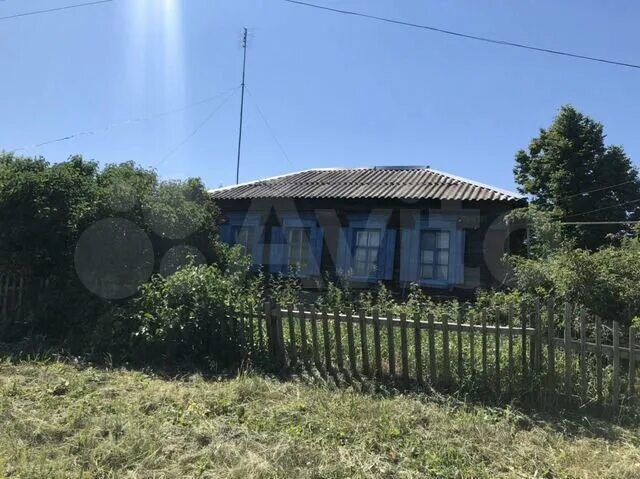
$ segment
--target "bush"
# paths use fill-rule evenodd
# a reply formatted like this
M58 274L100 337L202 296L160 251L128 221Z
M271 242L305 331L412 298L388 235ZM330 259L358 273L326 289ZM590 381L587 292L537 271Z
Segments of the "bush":
M135 333L138 355L142 354L144 359L162 358L166 362L190 363L214 368L239 364L241 357L239 331L235 330L229 318L236 318L237 311L257 310L261 305L262 299L258 285L262 278L248 278L250 264L248 258L242 256L238 249L230 249L228 267L224 270L215 265L194 265L185 267L167 277L156 275L142 287L138 296L133 300L129 309L132 320L139 326Z

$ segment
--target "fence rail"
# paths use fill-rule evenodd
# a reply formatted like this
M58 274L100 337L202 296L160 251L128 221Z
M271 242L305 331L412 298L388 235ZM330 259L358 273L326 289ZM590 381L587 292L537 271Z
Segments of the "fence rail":
M638 399L636 389L640 352L635 329L631 327L623 332L617 320L607 324L572 305L559 308L550 304L517 314L512 311L476 311L472 314L441 314L437 319L427 309L410 316L385 312L335 311L303 305L290 305L284 309L266 303L261 314L242 314L241 328L252 344L248 351L263 348L271 362L279 367L290 368L300 367L313 368L326 376L340 374L350 377L363 377L389 380L419 387L426 386L460 392L474 392L484 397L507 401L515 397L527 397L549 404L569 404L617 411L622 407L635 407Z

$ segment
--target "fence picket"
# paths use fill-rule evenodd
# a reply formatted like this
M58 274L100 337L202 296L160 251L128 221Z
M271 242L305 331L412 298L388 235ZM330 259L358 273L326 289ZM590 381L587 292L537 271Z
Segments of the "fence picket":
M400 329L401 349L402 371L403 381L407 382L409 378L409 366L408 351L407 330L406 313L402 312L400 315Z
M284 334L284 321L282 315L282 311L279 305L276 304L273 309L275 313L273 317L274 321L273 327L274 327L275 342L276 348L276 356L278 361L278 365L284 367L287 365L286 347L285 343Z
M580 314L580 377L581 399L582 405L587 403L587 363L586 340L587 331L586 314L583 308Z
M612 404L615 411L619 407L620 392L620 350L619 346L620 340L620 329L618 321L613 320L613 379L612 400Z
M363 370L364 375L370 375L369 356L368 351L367 330L367 326L365 312L362 308L359 311L360 328L361 350Z
M443 329L442 333L443 345L443 380L447 383L449 382L451 377L450 366L450 355L449 332L448 315L444 313L442 320L442 327Z
M374 340L374 348L376 375L378 378L382 377L382 359L381 348L380 325L380 321L379 312L376 308L373 312L373 318Z
M296 341L295 326L293 310L293 305L289 304L287 308L287 312L289 329L290 355L290 364L294 366L297 362L297 350Z
M596 317L596 323L595 327L596 331L596 392L597 398L596 398L598 406L602 406L603 400L603 386L602 363L602 347L601 343L602 337L602 326L600 317Z
M395 338L393 324L393 314L390 309L387 313L387 328L388 350L389 372L390 377L396 377L396 369L395 365L396 361L395 352Z
M501 360L500 353L501 340L500 333L500 311L497 311L495 317L495 380L496 396L500 398L501 386L501 380L500 375L501 371L500 365L501 367L500 360Z
M336 310L334 314L334 329L335 333L336 353L336 358L337 366L338 370L344 370L344 363L342 341L341 333L340 314L339 310Z
M542 318L540 302L538 298L536 298L535 303L535 348L534 367L536 374L540 375L542 368Z
M527 386L526 385L527 379L527 364L528 366L527 357L527 315L524 309L524 305L522 305L520 313L521 321L521 357L522 379L523 385Z
M458 380L461 384L463 380L463 374L464 369L463 362L463 345L462 328L464 312L464 306L461 305L458 312L456 325L457 327L457 370Z
M298 315L300 334L300 356L304 366L308 366L309 362L309 358L307 341L306 322L306 318L305 309L303 305L298 305Z
M415 353L416 373L416 378L419 385L423 384L422 352L420 321L420 315L416 312L414 315L414 349Z
M628 377L628 394L630 402L635 402L635 379L636 374L635 367L635 355L636 357L635 349L636 329L632 326L630 326L629 331L629 359L628 364L629 368Z
M437 365L436 361L435 340L435 330L433 313L430 310L428 313L428 332L429 354L430 383L434 385L437 381Z
M566 302L564 312L564 354L565 358L564 363L564 383L565 394L569 400L572 393L572 348L571 325L571 305Z
M8 321L8 308L9 290L9 286L10 274L5 272L3 279L4 279L3 292L3 301L2 312L4 321Z
M331 372L332 368L331 347L329 332L329 328L328 313L326 307L323 306L322 311L322 320L323 340L324 348L325 370L327 375Z
M510 304L508 308L508 349L508 391L509 397L513 393L514 370L513 343L513 305Z
M313 361L316 368L321 369L320 354L318 344L318 338L317 317L315 305L311 305L310 310L311 331L312 339L312 347Z
M552 393L555 389L555 334L556 332L554 314L554 307L553 300L550 298L547 302L547 380L547 385L549 393Z
M471 377L474 378L476 374L475 336L475 317L472 313L469 317L470 330L469 339L469 352L471 373Z
M350 368L352 374L356 375L358 371L357 370L357 364L355 344L353 325L353 317L350 308L347 312L347 330L348 352Z
M481 315L482 345L482 371L484 379L486 379L488 375L487 358L487 338L486 311L483 310Z

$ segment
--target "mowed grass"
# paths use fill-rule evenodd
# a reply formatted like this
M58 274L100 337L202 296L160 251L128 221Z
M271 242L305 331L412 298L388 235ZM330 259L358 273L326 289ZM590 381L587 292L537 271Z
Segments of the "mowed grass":
M522 414L512 409L493 409L415 396L378 396L297 381L285 382L245 373L237 378L206 381L198 376L169 380L133 371L109 371L57 362L14 362L0 362L0 477L39 478L189 478L327 478L368 477L392 478L431 477L489 478L498 477L592 478L640 478L640 438L637 430L591 421L544 420Z

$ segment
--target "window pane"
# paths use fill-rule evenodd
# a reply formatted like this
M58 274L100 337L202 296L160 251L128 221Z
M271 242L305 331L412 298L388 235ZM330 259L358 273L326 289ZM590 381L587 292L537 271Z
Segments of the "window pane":
M363 248L356 248L355 255L355 261L364 262L368 261L367 260L367 250Z
M443 280L447 280L448 276L448 266L438 266L437 269L437 275L436 279Z
M367 246L367 231L365 230L361 230L356 232L356 245L361 246Z
M437 239L437 247L440 248L448 249L449 247L449 232L445 231L441 231L443 232L438 232Z
M422 249L435 249L436 241L436 236L435 232L431 231L427 231L422 233L421 245Z
M423 265L421 269L421 277L424 279L432 279L434 271L433 266L429 265Z
M431 264L434 262L434 251L432 250L423 250L421 254L421 261L422 263Z
M441 265L448 265L449 263L449 254L448 250L442 250L438 252L438 264Z
M300 269L303 273L307 269L309 262L310 247L309 240L309 228L291 228L287 230L288 245L288 258L289 266Z
M354 271L354 275L359 276L368 276L368 272L367 263L363 261L356 261L355 264Z
M371 247L378 247L380 243L380 232L378 231L369 231L369 238L368 245Z

